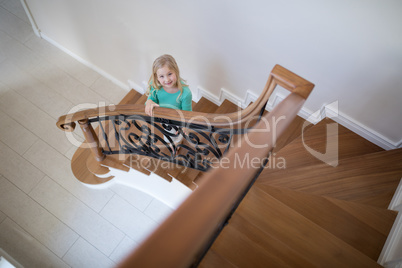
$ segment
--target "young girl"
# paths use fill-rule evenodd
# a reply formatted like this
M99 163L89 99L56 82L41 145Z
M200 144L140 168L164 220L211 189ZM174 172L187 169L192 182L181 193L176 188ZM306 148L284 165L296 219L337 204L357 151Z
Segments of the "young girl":
M145 104L145 113L152 117L153 114L153 108L158 106L168 108L183 110L192 111L192 94L188 86L180 76L178 65L173 57L169 55L162 55L155 60L152 67L152 74L149 80L149 87L147 91L148 98Z

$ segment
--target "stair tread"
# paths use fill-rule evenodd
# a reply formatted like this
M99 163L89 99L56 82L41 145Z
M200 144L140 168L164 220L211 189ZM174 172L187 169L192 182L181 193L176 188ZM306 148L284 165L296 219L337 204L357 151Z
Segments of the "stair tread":
M230 222L223 230L201 262L199 267L220 267L218 266L209 266L210 260L216 256L225 261L232 264L236 267L316 267L298 252L273 236L252 224L242 216L234 215ZM247 228L247 232L243 231L242 228ZM210 252L213 252L214 256L210 256Z
M222 104L218 107L214 113L219 114L231 113L236 112L241 110L241 108L235 104L230 101L226 99L225 99Z
M198 267L202 268L203 267L212 267L227 268L231 268L238 267L231 263L220 255L216 253L212 250L210 250L207 255L203 258L201 263L200 263Z
M319 195L323 195L344 200L347 200L380 207L387 208L398 185L402 174L402 148L389 151L383 151L344 159L339 161L339 165L335 168L324 163L293 168L265 172L263 171L257 181L257 184L264 184L274 186L278 186Z
M311 125L305 126L306 122L307 121L299 116L296 116L296 117L286 130L277 141L275 146L272 152L277 153L278 152L288 144L300 136L303 130L305 131L311 128L313 126Z
M133 155L128 156L123 164L138 171L146 175L150 175L151 173L150 171L144 168L142 162L141 164L140 156L138 155L133 154Z
M190 168L185 167L176 165L176 167L168 171L170 175L178 180L188 187L193 190L196 188L196 183L195 185L194 180L198 175L198 174L202 173L201 171ZM214 113L218 107L218 106L207 99L203 97L193 106L193 111L207 113ZM186 140L183 139L183 144L188 145L186 146L192 147L190 143Z
M331 233L342 240L360 251L374 260L377 260L397 215L395 211L367 206L351 202L298 192L284 188L273 187L265 185L261 190L273 197Z
M136 91L132 89L131 89L119 103L119 105L130 104L135 104L142 95Z
M219 114L230 113L239 111L242 109L236 105L228 100L226 100L218 107L217 105L213 104L216 108L214 112L212 113ZM180 174L179 178L183 178L184 179L194 181L196 178L198 183L202 180L202 172L200 171L196 171L189 169L185 172L181 174ZM201 111L203 112L207 110L207 108L203 108L204 105L213 103L203 98L199 101L203 100L203 101L200 105L200 109L202 109ZM237 136L239 135L234 135L233 140L231 144L233 145L236 141L238 137ZM208 144L210 142L208 142L202 137L200 137L200 141ZM188 143L185 143L189 146L192 147L192 145ZM219 143L218 141L218 145L219 147Z
M380 267L376 262L324 229L268 194L259 189L253 187L240 205L228 224L214 243L211 249L222 256L235 265L243 266L248 263L266 267L272 262L280 264L280 260L289 267L315 267L319 266L332 267Z
M86 184L94 184L92 185L100 184L104 183L114 178L113 176L105 177L107 178L102 178L98 177L95 175L88 169L87 164L87 159L92 158L93 158L92 152L91 151L86 144L87 143L83 143L76 151L73 156L71 163L71 165L72 171L75 177L80 181Z
M91 163L89 168L87 165L87 162L89 158L93 159L92 153L88 147L84 142L76 151L73 156L71 163L71 167L74 174L77 179L82 182L88 184L101 184L113 179L113 175L105 178L101 178L97 176L90 171L96 172L98 174L105 174L106 171L106 167L93 167ZM141 94L131 89L126 95L119 103L121 105L126 104L135 103L141 98ZM95 129L95 133L99 133L99 129Z
M310 125L306 127L308 129L300 133L301 135L285 146L280 151L276 150L276 157L285 157L287 169L299 166L303 166L313 164L322 163L322 161L313 156L306 148L305 144L310 148L322 154L326 153L327 140L329 140L328 150L331 152L338 152L337 156L339 160L342 159L375 152L384 151L383 149L361 137L330 119L326 118L314 126ZM327 138L327 128L335 127L329 133ZM339 139L336 140L336 135Z
M215 113L215 112L218 107L218 106L207 99L203 97L193 106L193 111L207 113Z

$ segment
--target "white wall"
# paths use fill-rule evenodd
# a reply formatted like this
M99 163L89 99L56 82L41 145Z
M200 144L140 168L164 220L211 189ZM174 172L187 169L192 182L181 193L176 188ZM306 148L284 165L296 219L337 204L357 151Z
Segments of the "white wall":
M247 89L259 95L273 66L278 63L316 84L316 88L306 104L306 109L313 112L334 101L338 101L340 114L355 124L379 137L395 147L402 141L402 19L402 0L332 0L326 1L312 0L298 1L250 0L246 1L234 0L169 0L25 0L40 31L50 39L124 83L131 80L140 85L149 78L152 61L159 55L170 52L178 61L183 77L187 79L193 91L199 86L217 95L222 87L239 97L244 99Z

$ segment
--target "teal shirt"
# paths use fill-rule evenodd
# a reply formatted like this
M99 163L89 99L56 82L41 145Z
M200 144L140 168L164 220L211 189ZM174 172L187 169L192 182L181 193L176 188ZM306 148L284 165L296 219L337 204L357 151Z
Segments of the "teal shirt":
M178 100L178 96L180 95L180 90L175 93L169 93L167 92L162 88L156 91L152 86L148 98L149 99L160 105L160 107L176 109L190 111L192 111L192 95L191 90L187 87L183 87L183 93Z

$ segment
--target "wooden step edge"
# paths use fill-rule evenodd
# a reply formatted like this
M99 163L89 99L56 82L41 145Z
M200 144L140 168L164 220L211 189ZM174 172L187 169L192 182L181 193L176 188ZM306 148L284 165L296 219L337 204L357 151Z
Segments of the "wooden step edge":
M99 184L103 184L112 180L115 176L101 177L97 176L91 172L88 168L87 164L87 160L91 158L94 159L94 158L90 149L85 147L85 143L78 148L73 156L71 163L71 168L73 173L77 180L85 184L95 185Z
M92 185L101 184L105 183L111 180L115 176L107 176L109 169L96 162L91 152L87 147L85 141L75 152L71 161L71 167L74 175L77 179L83 183ZM135 103L142 95L132 89L126 95L118 104L126 104ZM121 165L119 165L120 169L126 169ZM96 133L100 130L96 130L95 129ZM109 161L108 158L105 163Z
M342 200L338 200L321 196L294 191L284 188L278 187L267 186L258 188L299 213L321 227L368 256L373 260L377 260L384 244L395 220L397 213L386 209L376 208Z
M218 106L209 100L204 97L202 97L193 107L193 111L197 112L210 113L215 113L219 106Z
M224 230L217 239L230 241L228 246L242 244L235 240L230 240L231 236L225 236L225 229L240 217L247 223L237 230L246 235L252 226L267 236L272 236L275 240L263 239L262 243L274 243L276 239L310 262L317 267L323 266L328 267L379 267L377 263L359 251L316 224L297 212L271 196L253 187L242 202ZM283 258L287 259L287 253ZM212 249L217 251L213 245Z
M132 104L136 104L136 103L142 95L138 92L133 89L131 89L123 98L119 103L119 105Z
M354 168L350 166L363 165L373 165L378 166L390 161L400 163L399 167L402 166L402 148L394 149L393 150L374 152L362 155L350 157L345 159L340 159L336 167L331 166L326 163L320 162L314 164L304 165L298 165L289 167L286 162L286 157L282 156L278 154L272 155L277 158L274 159L275 163L283 162L280 163L285 163L279 166L274 165L273 168L265 168L261 174L258 182L262 182L270 177L276 176L283 172L284 177L288 173L295 173L302 174L310 172L315 170L322 169L328 170L328 172L335 173L335 169L346 169L349 167Z
M204 257L200 263L198 267L203 268L223 267L224 268L232 268L239 267L233 264L228 260L224 257L214 251L215 250L210 249L206 255Z
M223 114L237 112L242 110L242 108L227 99L226 98L214 113L219 114Z
M92 157L88 157L86 164L89 171L95 175L95 176L99 176L101 177L107 175L109 172L110 174L110 169L107 167L101 165L100 162L99 162Z
M295 250L285 243L269 233L262 230L250 222L239 214L235 214L219 235L201 262L199 267L212 267L207 265L211 259L211 254L218 256L226 262L232 264L236 267L316 267L315 265Z
M311 124L306 125L308 121L299 116L296 116L296 117L286 130L282 135L277 141L272 153L278 153L283 148L293 141L298 138L302 135L302 131L307 131L315 125Z
M134 154L128 156L123 164L128 167L138 171L146 175L150 175L151 173L150 171L144 168L142 163L141 162L141 158L139 158L139 155L134 155ZM145 161L144 159L143 161Z
M267 267L276 261L282 261L287 265L278 264L279 267L379 267L376 262L303 216L271 196L253 187L247 195L213 245L211 249L220 254L233 264L243 266L235 261L236 259L242 263L251 263L263 267ZM239 235L232 235L228 230L234 229L245 237L252 239L250 244L241 240ZM252 247L257 244L261 250L259 255L255 255L253 251L247 249ZM229 251L229 256L223 253ZM304 265L299 264L304 260ZM270 253L276 250L275 254ZM276 249L280 245L280 250Z
M293 167L321 163L328 163L332 161L334 165L341 160L353 157L376 152L384 151L383 149L377 146L339 124L329 119L325 119L314 125L308 125L307 129L303 129L304 126L299 126L300 135L284 146L279 150L274 148L274 152L280 157L287 159L287 167Z

